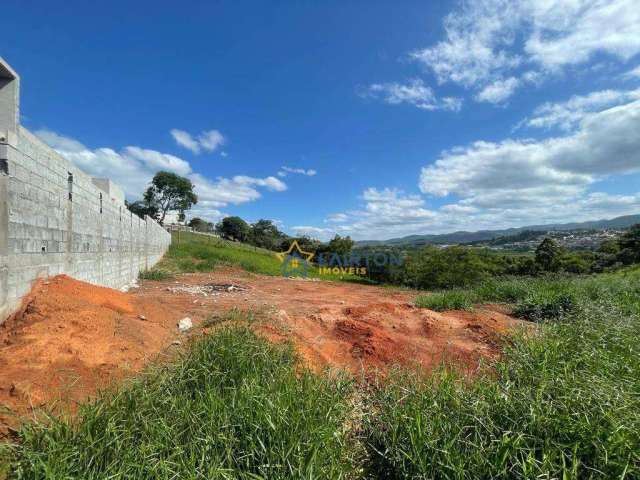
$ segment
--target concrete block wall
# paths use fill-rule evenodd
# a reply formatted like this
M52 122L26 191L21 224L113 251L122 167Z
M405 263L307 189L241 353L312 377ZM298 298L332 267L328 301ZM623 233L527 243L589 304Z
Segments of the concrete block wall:
M57 153L20 125L15 125L12 131L0 123L0 323L18 307L36 279L64 273L81 280L118 289L135 282L140 271L149 268L159 261L171 243L171 235L149 217L141 219L126 208L121 190L107 179L94 179ZM13 117L5 112L5 119ZM0 58L0 77L2 63Z

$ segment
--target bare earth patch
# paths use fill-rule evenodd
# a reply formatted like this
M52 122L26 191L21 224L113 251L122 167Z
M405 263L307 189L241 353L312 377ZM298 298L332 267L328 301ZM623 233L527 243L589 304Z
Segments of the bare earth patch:
M43 407L68 411L89 398L99 389L141 371L146 364L170 353L174 343L183 337L175 325L181 318L189 316L197 327L209 317L235 308L260 312L263 319L254 325L257 330L273 341L292 340L307 364L316 371L328 367L345 368L352 372L371 369L385 370L395 364L432 368L444 361L451 361L472 373L482 359L491 359L499 355L500 336L521 322L492 307L480 308L473 312L435 312L413 307L416 292L346 283L302 280L257 275L233 268L207 273L186 274L168 281L145 281L142 286L125 293L80 282L65 276L59 276L36 284L20 312L0 327L0 433L17 422L16 414L22 416Z

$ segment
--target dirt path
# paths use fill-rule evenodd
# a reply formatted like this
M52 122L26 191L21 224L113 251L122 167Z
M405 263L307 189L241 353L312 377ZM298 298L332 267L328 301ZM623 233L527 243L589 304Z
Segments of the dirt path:
M170 355L174 343L184 341L176 326L177 321L187 316L197 325L232 308L255 311L262 320L256 323L257 330L273 340L292 339L308 365L315 369L337 367L356 372L370 367L384 369L394 364L419 365L429 368L445 360L454 361L468 371L474 370L482 358L493 358L499 355L499 336L519 322L494 309L479 309L474 312L455 312L439 313L412 307L415 292L345 283L298 280L257 275L234 269L203 274L185 274L172 281L148 282L126 293L91 285L61 276L37 284L20 314L0 327L0 431L16 422L14 414L23 415L38 407L69 410L92 395L98 389L140 371L150 361Z

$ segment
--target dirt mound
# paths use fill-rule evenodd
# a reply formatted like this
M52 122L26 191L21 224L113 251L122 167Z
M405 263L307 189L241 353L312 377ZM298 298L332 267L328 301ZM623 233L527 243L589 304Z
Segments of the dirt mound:
M15 423L14 415L24 415L33 407L71 408L111 382L136 372L170 340L169 330L161 323L142 320L142 312L135 297L115 290L99 287L74 280L66 276L59 276L46 281L41 281L35 285L19 312L0 327L0 406L0 426Z
M417 308L410 304L401 302L376 302L371 304L342 307L324 307L315 315L286 315L286 324L292 327L292 336L308 362L318 369L328 366L339 366L354 371L375 369L383 372L393 365L419 366L428 370L444 362L453 362L468 373L476 370L482 359L493 359L499 355L502 336L507 330L520 322L492 309L481 308L473 312L453 312L440 313Z
M469 372L474 371L481 360L499 355L501 336L519 322L507 316L503 310L491 307L469 312L438 313L412 306L416 292L345 283L296 280L257 275L233 269L183 275L175 280L143 282L141 288L125 293L84 283L62 276L37 283L26 300L21 311L0 327L0 433L16 421L15 415L23 415L40 406L67 411L94 395L97 389L136 373L160 354L170 353L172 343L181 336L175 324L183 317L190 317L196 327L202 322L231 309L252 310L261 320L252 325L272 341L292 340L308 365L318 370L328 367L344 368L353 372L373 369L385 371L393 365L419 365L427 369L446 361L452 361Z

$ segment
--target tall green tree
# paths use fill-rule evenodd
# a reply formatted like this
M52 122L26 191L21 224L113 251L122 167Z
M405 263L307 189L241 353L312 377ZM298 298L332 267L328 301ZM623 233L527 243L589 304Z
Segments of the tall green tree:
M535 262L543 271L557 271L560 265L560 261L562 254L562 250L553 239L547 237L537 246L535 254Z
M327 250L330 252L339 254L340 255L344 255L350 253L353 247L354 243L350 236L342 237L336 234L334 238L330 240L327 246Z
M214 227L212 223L202 219L203 218L195 217L188 222L188 226L199 232L211 232Z
M241 218L237 216L229 216L231 217L226 217L216 226L216 230L225 238L246 242L249 240L251 231L250 226Z
M640 224L636 224L631 227L619 238L618 242L620 247L620 251L618 254L620 261L625 264L640 263Z
M279 231L276 225L271 220L261 219L251 225L251 242L255 245L259 247L274 250L278 248L285 235Z
M156 206L150 205L144 200L139 200L132 203L124 202L129 210L141 218L145 219L145 214L153 218L156 218L158 213Z
M157 213L156 217L161 225L163 224L168 211L173 210L177 210L182 214L196 204L198 200L197 196L194 191L194 187L191 181L172 172L160 171L154 177L150 185L144 195L144 200L147 204L157 209Z

